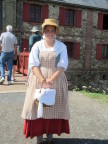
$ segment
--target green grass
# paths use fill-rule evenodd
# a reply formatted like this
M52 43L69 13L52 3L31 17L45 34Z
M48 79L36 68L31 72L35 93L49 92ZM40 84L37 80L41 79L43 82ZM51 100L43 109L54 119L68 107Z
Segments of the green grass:
M108 103L108 94L97 93L93 93L84 91L79 91L86 96L87 96L91 98L99 100L101 102L103 102Z

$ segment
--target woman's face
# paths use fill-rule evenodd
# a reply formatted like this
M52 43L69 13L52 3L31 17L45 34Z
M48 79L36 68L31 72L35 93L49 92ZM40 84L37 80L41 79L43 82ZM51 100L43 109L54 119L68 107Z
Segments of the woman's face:
M44 31L45 37L46 38L50 40L54 40L55 38L56 32L56 28L53 26L46 26Z

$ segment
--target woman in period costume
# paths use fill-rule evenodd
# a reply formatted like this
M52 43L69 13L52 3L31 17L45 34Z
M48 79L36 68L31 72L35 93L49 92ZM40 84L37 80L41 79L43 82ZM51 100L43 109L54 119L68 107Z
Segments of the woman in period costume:
M68 86L66 77L64 73L68 66L68 59L66 45L59 41L55 38L56 36L60 31L59 27L54 19L45 19L42 25L43 37L44 38L40 41L35 43L32 48L29 58L29 64L31 71L29 79L29 82L27 90L22 114L22 118L25 119L23 133L27 139L28 137L32 138L36 136L37 136L37 144L53 144L54 142L53 138L53 134L61 135L61 133L65 133L69 134L70 133L69 126L69 120L70 116L68 104ZM56 94L55 103L53 106L49 107L44 107L43 110L43 114L42 118L37 118L37 108L36 104L34 100L34 95L35 89L39 89L41 86L41 84L43 88L52 88L56 90ZM46 134L47 136L46 140L43 139L43 134Z

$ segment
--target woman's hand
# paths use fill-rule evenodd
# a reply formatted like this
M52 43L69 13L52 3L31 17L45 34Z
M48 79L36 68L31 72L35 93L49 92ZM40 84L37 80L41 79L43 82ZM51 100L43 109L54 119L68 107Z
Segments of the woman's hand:
M54 81L50 79L46 79L46 82L52 85L54 84Z
M53 87L53 83L49 81L51 80L47 79L43 82L42 87L43 88L52 88Z

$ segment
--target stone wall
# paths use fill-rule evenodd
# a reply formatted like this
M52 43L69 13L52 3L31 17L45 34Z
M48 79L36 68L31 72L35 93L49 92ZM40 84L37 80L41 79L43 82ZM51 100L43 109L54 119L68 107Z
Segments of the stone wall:
M17 9L16 14L16 34L18 39L18 43L21 49L22 40L23 28L22 29L23 19L23 14L22 16L23 12L23 4L22 6L23 2L19 1L17 1L16 6L16 11Z
M104 70L103 74L101 71L74 71L70 73L70 76L69 74L67 75L68 81L69 90L84 90L92 92L97 92L101 93L108 94L108 76L106 77L102 77L108 74Z
M16 0L11 0L11 3L10 0L3 0L2 3L2 31L5 31L6 30L6 26L8 25L12 25L15 30L16 26Z
M106 60L96 60L96 44L100 44L98 43L103 44L108 44L108 30L102 30L102 31L97 29L98 21L98 12L101 12L99 11L94 10L93 13L93 24L92 39L92 55L91 53L92 58L91 65L91 69L95 70L108 71L108 59ZM104 14L104 11L103 12Z

